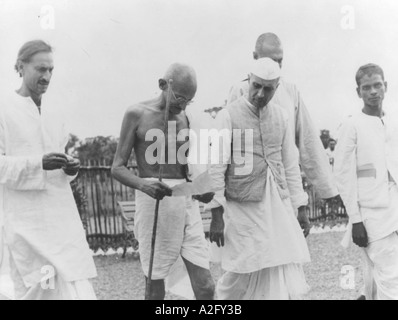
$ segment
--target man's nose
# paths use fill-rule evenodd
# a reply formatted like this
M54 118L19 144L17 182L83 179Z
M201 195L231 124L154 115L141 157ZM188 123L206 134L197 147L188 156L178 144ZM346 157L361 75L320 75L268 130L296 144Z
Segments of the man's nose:
M377 94L377 89L376 88L372 86L371 89L370 94L373 95Z
M47 73L43 74L42 79L47 80L45 81L49 81L51 79L52 75L50 71L46 71L46 72Z
M264 88L261 88L258 92L258 94L257 94L259 98L263 98L265 96L265 92Z

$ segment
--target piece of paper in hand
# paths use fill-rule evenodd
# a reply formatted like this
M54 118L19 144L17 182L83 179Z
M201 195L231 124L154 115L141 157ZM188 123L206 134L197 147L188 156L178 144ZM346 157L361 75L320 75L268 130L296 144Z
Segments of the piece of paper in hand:
M211 192L213 191L212 187L213 189L212 179L208 172L204 172L191 182L186 182L175 186L171 188L173 192L172 196L185 196L200 195Z

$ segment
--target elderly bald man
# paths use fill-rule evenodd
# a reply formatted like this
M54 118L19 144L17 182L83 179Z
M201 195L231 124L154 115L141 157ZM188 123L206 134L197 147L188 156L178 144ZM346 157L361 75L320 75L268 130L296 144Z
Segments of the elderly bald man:
M128 108L124 117L119 141L112 169L113 176L122 183L136 190L136 201L135 234L140 244L139 249L143 271L147 275L150 257L153 224L156 199L161 199L152 281L151 299L159 300L165 298L165 278L169 276L171 270L181 255L190 277L193 290L197 299L213 299L214 293L214 284L209 269L209 255L200 214L198 202L186 197L170 197L172 193L171 187L185 181L187 177L186 147L189 134L189 124L184 110L194 97L197 89L196 73L191 66L175 63L170 66L164 76L159 81L159 87L162 91L160 95L154 99L138 103ZM167 155L163 170L163 182L158 182L160 155L155 152L156 143L152 140L160 133L164 135L164 116L170 79L173 80L169 116L169 127L168 136L163 138L166 144ZM126 166L132 150L135 152L139 176L135 176ZM176 129L174 135L171 127Z
M269 58L263 58L254 61L249 77L249 92L223 109L217 116L222 132L229 132L219 156L220 162L212 158L210 170L216 189L216 195L209 205L212 212L212 220L210 230L210 241L215 242L222 247L222 268L227 271L219 281L216 290L218 298L224 300L265 300L294 299L308 291L301 263L310 262L308 249L305 238L295 215L294 209L303 212L308 201L308 197L302 186L297 148L295 147L285 111L271 100L280 84L280 69L278 64ZM241 162L243 153L245 159L249 159L246 164Z
M318 134L300 93L295 85L287 82L281 77L279 86L273 98L274 102L281 107L287 112L292 133L292 138L295 142L299 151L301 167L310 181L315 187L321 198L326 199L332 199L339 195L328 160ZM264 33L258 37L253 54L253 58L257 59L266 57L270 58L276 62L282 67L283 57L283 47L281 41L278 36L273 33ZM228 104L247 94L249 89L249 85L247 80L233 86L229 94L228 100ZM307 216L300 216L298 217L306 235L309 233L309 224Z

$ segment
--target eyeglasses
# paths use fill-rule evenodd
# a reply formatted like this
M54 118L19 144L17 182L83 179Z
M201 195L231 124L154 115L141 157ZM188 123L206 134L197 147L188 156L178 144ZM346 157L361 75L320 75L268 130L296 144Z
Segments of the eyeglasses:
M191 99L189 100L183 97L179 96L177 97L174 92L175 91L171 90L172 93L174 98L177 102L179 104L183 104L187 106L188 105L192 103L194 101Z

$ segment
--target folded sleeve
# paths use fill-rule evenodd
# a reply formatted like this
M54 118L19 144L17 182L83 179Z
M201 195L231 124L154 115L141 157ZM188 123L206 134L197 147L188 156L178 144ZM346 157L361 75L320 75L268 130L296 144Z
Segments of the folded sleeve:
M315 129L315 127L309 113L299 92L296 89L296 122L295 126L296 130L295 134L296 142L300 155L300 163L304 172L309 180L315 187L321 198L325 199L335 197L338 193L335 180L325 151L318 133Z
M209 173L212 178L213 188L215 195L212 201L207 206L208 209L216 208L221 206L226 207L225 188L225 176L231 157L232 127L230 116L227 110L223 109L218 114L215 123L215 128L211 137L211 162L209 168Z
M358 201L357 179L356 160L357 138L355 126L351 121L347 121L339 127L338 137L335 154L335 160L334 169L338 190L345 206L351 223L357 223L362 221Z

